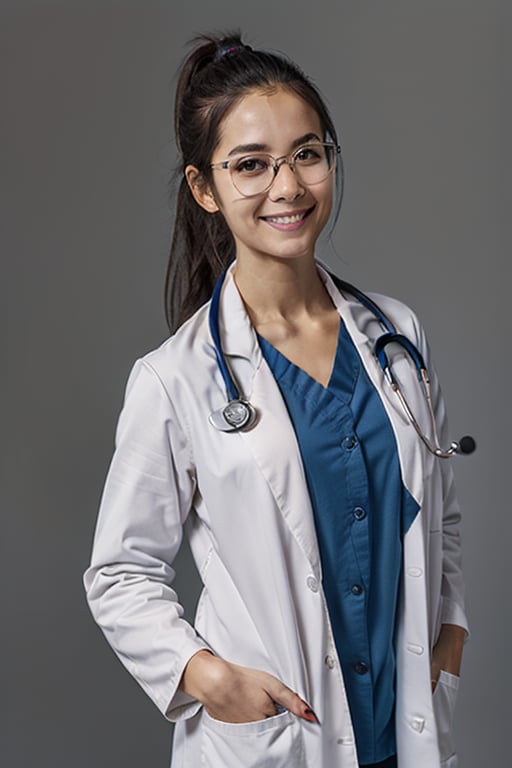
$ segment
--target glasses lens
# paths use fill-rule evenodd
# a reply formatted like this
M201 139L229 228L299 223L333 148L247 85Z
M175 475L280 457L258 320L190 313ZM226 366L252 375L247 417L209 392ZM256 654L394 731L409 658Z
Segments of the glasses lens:
M234 185L242 195L247 196L256 195L261 193L267 189L272 183L274 176L273 165L273 161L270 156L262 154L249 155L233 161L230 167L231 175Z
M333 145L317 143L319 144L308 144L298 149L293 158L295 172L298 178L306 185L314 185L319 183L326 179L334 167L335 161L335 148Z

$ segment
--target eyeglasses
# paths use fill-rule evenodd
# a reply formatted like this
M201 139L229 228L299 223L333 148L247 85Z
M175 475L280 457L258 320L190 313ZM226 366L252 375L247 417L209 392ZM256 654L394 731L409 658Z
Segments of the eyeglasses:
M299 183L308 186L318 184L325 180L332 172L336 165L336 155L340 153L340 146L333 143L322 143L318 142L302 145L289 155L275 158L268 154L258 152L211 164L210 169L226 169L230 171L231 179L235 187L242 196L247 197L255 196L266 192L272 185L282 165L287 164L294 173Z

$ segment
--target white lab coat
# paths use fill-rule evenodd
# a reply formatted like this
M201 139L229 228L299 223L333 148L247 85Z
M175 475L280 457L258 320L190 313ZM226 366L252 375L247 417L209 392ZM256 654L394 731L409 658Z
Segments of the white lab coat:
M222 347L241 389L258 411L258 423L247 432L223 433L211 426L207 417L226 402L225 387L218 368L208 325L208 305L200 309L174 336L136 362L130 376L116 434L116 447L103 493L90 566L84 577L90 609L119 658L169 720L176 722L172 766L182 768L357 768L357 756L346 694L322 588L322 574L312 510L295 433L276 382L264 359L230 271L223 287L220 312ZM349 295L341 295L320 265L319 271L387 411L397 440L403 481L421 508L405 537L396 644L397 662L396 732L400 768L453 768L458 764L450 734L458 678L443 673L435 694L431 694L430 652L443 622L466 626L460 565L459 515L450 462L434 458L419 441L371 353L371 340L382 332L373 315ZM277 676L311 705L321 725L307 723L286 712L256 723L230 724L213 720L199 703L177 689L188 658L203 647L232 662L265 670ZM193 627L183 619L183 610L172 587L173 563L185 529L204 586ZM377 295L377 302L400 330L429 358L423 331L410 310L395 300ZM409 362L398 347L393 366L421 423L428 425L427 409ZM446 442L444 407L435 374L431 371L434 406L441 440Z

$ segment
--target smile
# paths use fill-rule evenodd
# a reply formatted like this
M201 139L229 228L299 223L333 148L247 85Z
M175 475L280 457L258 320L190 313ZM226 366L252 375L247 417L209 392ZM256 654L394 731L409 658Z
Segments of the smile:
M289 214L285 214L273 216L266 216L260 217L265 221L271 224L280 226L281 227L293 227L293 225L300 225L312 211L314 207L313 207Z
M285 216L273 217L266 217L266 220L271 222L289 224L294 223L303 219L306 214L302 212L301 214L289 215Z

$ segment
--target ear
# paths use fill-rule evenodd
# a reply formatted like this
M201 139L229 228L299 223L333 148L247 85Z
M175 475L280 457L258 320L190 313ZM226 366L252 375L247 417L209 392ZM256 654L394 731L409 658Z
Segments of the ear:
M219 211L219 207L215 199L212 188L206 181L202 173L194 165L188 165L185 169L185 177L192 194L196 202L205 210L210 213L214 213Z

